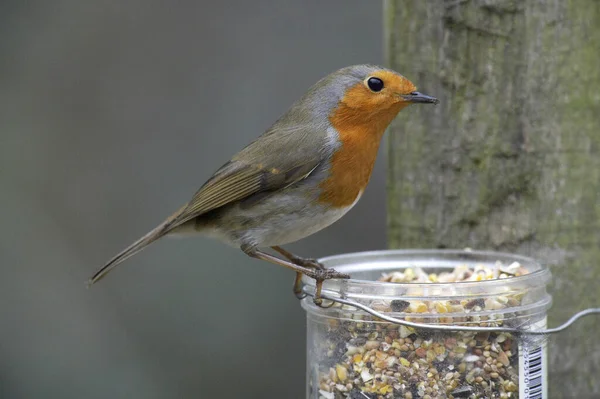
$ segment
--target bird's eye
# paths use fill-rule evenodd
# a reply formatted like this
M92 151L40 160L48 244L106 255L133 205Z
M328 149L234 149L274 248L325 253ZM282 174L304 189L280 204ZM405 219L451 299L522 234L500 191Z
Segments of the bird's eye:
M378 78L374 77L370 77L367 81L367 84L370 90L374 92L378 92L382 90L384 86L384 84L382 80Z

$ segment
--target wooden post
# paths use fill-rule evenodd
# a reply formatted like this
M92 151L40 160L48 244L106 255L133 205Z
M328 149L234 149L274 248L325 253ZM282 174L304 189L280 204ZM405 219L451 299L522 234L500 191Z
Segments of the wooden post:
M435 107L416 106L396 119L389 132L388 223L389 243L392 248L464 248L500 250L532 256L550 265L554 278L552 294L555 300L548 320L551 326L563 322L574 312L600 303L600 2L593 0L572 1L512 0L456 0L452 1L388 0L385 7L387 64L414 82L420 91L438 97L442 103ZM565 333L551 339L549 344L550 398L588 398L600 396L600 317L585 319Z

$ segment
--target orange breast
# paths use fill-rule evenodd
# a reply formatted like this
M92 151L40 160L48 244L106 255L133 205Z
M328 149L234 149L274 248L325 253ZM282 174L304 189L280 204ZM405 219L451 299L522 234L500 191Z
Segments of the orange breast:
M333 111L329 118L332 125L339 134L341 145L333 155L330 168L330 176L319 185L322 191L318 201L337 207L346 207L353 204L360 192L365 188L369 181L382 137L387 127L403 106L402 104L395 104L383 110L374 110L367 107L357 107L351 102L351 106L341 101L339 106ZM346 96L351 95L353 89L349 89Z

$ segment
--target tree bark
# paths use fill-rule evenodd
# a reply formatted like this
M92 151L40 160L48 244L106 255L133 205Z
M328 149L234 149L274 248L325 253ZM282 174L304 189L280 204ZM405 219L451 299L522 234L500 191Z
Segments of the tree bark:
M456 0L450 1L388 0L385 7L387 64L414 82L422 92L438 97L441 103L435 107L414 106L395 121L389 131L388 220L389 245L394 248L464 248L501 250L532 256L550 265L554 278L552 290L554 304L549 315L549 326L564 322L574 312L590 306L600 307L599 281L600 273L600 2L593 0L580 1L506 0ZM600 338L600 317L586 319L550 341L548 349L550 369L550 397L555 398L600 398Z

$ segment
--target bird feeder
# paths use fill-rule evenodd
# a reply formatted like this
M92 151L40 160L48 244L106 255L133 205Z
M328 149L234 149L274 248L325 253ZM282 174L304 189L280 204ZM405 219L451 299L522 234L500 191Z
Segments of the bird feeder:
M544 336L519 333L546 329L546 314L552 300L546 289L551 277L549 270L532 259L505 253L443 250L380 251L341 255L322 259L323 265L351 275L353 279L325 281L322 297L333 299L328 307L316 306L309 295L314 295L314 281L305 277L303 290L308 295L301 303L307 314L307 399L452 398L547 398L546 340Z

